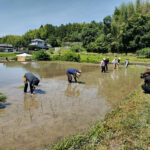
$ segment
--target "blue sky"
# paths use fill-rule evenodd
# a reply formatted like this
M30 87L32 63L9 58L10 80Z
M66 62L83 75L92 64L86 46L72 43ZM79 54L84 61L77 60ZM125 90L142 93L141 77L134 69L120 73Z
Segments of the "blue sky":
M0 0L0 36L11 35L9 34L17 35L21 35L27 32L27 31L31 29L35 29L40 27L40 25L50 24L54 25L58 25L77 22L79 23L86 22L88 23L94 20L94 21L98 22L102 21L104 17L108 15L112 15L114 8L119 6L124 2L126 3L131 1L135 3L135 0Z

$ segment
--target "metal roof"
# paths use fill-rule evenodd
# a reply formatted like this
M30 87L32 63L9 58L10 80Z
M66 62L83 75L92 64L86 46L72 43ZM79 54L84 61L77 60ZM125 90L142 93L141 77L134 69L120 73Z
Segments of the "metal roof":
M38 41L43 42L44 40L39 39L35 39L30 41L33 41L31 42Z
M4 47L13 48L12 44L0 44L0 47Z

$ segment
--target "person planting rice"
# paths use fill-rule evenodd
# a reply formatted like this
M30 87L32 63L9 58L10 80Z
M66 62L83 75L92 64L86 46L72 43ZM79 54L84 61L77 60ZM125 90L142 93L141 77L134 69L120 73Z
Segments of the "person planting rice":
M127 68L129 64L129 59L127 58L125 62L125 67Z
M144 71L146 72L141 74L141 78L144 78L144 84L141 86L145 93L149 93L150 95L150 70L146 70L148 71Z
M103 58L103 59L100 63L101 68L101 72L105 72L105 58Z
M68 82L71 83L72 81L72 76L73 76L76 83L77 83L77 77L78 79L81 74L81 70L76 69L72 68L68 68L70 69L67 69L66 73L68 78Z
M114 69L117 69L117 63L118 65L117 57L115 57L115 58L112 62L114 65Z
M40 81L36 76L31 73L27 73L23 75L24 87L24 93L28 92L27 91L28 85L28 81L30 85L30 91L33 96L33 92L35 88L36 85L37 87Z
M105 71L108 71L109 57L108 56L105 61Z

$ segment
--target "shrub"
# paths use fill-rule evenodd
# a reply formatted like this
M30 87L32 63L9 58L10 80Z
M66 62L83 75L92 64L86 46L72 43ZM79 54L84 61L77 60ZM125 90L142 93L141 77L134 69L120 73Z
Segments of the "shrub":
M67 52L69 53L66 53L62 55L53 55L52 60L56 60L67 61L80 62L80 55L72 52Z
M71 51L74 52L78 52L85 51L85 50L82 46L78 45L72 45L71 47Z
M150 58L150 48L144 48L141 50L136 51L136 55L139 56L143 56L147 58Z
M61 58L61 60L66 61L80 62L80 55L72 52L68 52L70 53L65 53Z
M53 55L52 59L53 61L57 60L61 60L61 56L57 54L58 55Z
M35 52L33 56L34 59L37 60L50 60L50 55L49 55L44 51L46 50L42 50Z
M5 102L6 100L6 96L1 93L0 94L0 102Z

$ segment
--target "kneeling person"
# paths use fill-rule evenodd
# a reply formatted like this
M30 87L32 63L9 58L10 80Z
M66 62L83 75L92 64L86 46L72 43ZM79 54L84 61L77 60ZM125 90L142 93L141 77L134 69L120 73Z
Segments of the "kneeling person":
M40 81L36 76L31 73L25 73L27 74L23 75L23 80L25 85L24 86L24 91L26 94L28 86L28 81L30 85L30 91L32 95L35 88L36 85L37 87Z
M77 69L70 68L68 69L67 69L66 73L68 78L68 82L71 83L72 81L72 75L74 78L75 82L77 82L77 78L81 75L81 71Z

